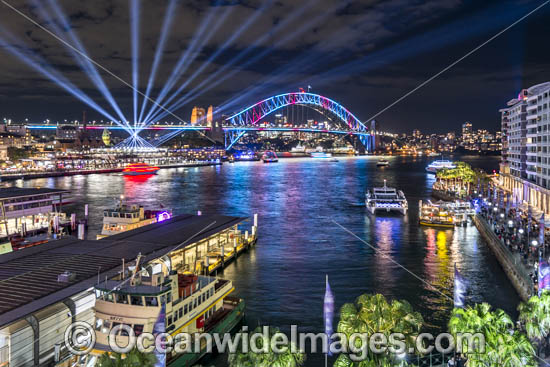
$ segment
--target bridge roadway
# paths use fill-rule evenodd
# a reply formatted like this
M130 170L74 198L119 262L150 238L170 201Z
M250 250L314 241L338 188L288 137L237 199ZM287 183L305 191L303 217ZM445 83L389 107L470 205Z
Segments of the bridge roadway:
M324 133L347 135L370 135L370 133L357 131L347 130L325 129L294 127L268 127L264 126L252 127L222 126L222 130L227 131L267 131L290 132ZM146 130L181 130L182 132L187 131L206 131L211 130L211 127L204 126L182 125L149 125L143 128L133 127L127 128L127 127L108 125L86 125L86 130L102 130L106 129L111 130L139 131ZM59 127L68 126L75 127L79 129L83 129L84 125L65 124L59 125L43 125L27 124L26 127L32 130L53 130Z

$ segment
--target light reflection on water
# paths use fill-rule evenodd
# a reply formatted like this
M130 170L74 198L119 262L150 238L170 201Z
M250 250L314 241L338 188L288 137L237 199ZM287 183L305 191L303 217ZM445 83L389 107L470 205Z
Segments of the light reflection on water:
M455 263L465 277L470 280L469 302L487 301L513 314L519 299L474 227L441 230L418 226L418 201L429 197L434 178L423 170L430 161L426 158L391 157L389 167L376 168L377 157L362 158L342 158L337 162L303 159L280 160L278 164L266 165L258 162L225 164L221 167L183 168L164 170L151 177L124 177L118 174L79 176L33 180L17 183L24 186L58 187L72 190L78 203L72 207L83 217L83 203L90 203L90 239L100 230L102 210L111 207L122 193L129 201L156 208L161 204L177 213L216 213L243 216L259 213L259 240L257 246L225 269L223 276L233 280L238 293L247 302L247 322L252 328L261 323L277 326L286 331L292 324L298 324L301 331L318 332L323 330L322 316L325 274L329 275L337 307L352 301L362 293L379 292L386 296L406 299L423 315L430 329L440 329L446 324L451 301L412 276L389 259L397 262L432 284L442 293L452 297L453 268ZM382 185L385 178L388 185L404 190L409 202L409 216L371 217L364 208L364 193L367 188ZM476 157L471 159L474 165L490 170L497 166L498 158ZM379 253L338 228L332 221L338 222L377 248ZM323 357L310 356L307 366L317 366ZM221 356L215 363L225 365Z

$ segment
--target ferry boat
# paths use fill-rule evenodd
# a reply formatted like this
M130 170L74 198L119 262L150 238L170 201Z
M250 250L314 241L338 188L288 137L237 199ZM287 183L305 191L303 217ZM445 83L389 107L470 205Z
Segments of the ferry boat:
M376 165L378 166L376 167L382 167L389 166L389 161L386 159L380 159L381 160L378 160Z
M442 155L440 154L442 153L435 152L432 152L428 153L429 158L430 157L434 157Z
M101 234L97 235L98 240L106 237L137 228L166 220L172 217L172 211L164 209L154 210L145 210L144 207L136 205L128 205L120 202L116 208L104 210L103 215L103 224Z
M263 163L274 163L278 162L278 158L275 152L271 151L267 151L262 155L262 159Z
M438 171L442 169L451 169L456 168L456 167L452 161L444 160L436 160L431 163L426 167L426 171L434 174Z
M159 167L151 166L149 164L143 163L134 163L126 166L122 172L124 176L125 175L133 176L140 175L151 175L156 174L156 173L159 169Z
M332 154L330 153L322 152L316 151L318 152L311 152L310 154L312 158L328 159L332 158Z
M140 270L129 279L106 280L95 285L96 300L94 309L95 317L96 344L89 358L99 358L102 354L110 351L108 338L113 327L123 324L132 328L136 336L146 332L151 333L161 330L174 336L181 333L192 335L196 333L205 333L222 335L231 332L241 321L244 316L245 306L244 300L229 295L235 290L230 280L184 273L168 269L166 264L157 267L162 269L156 273L152 270L160 264L155 264L151 269L151 275ZM166 354L166 365L174 367L193 366L207 353L207 344L205 338L200 338L200 347L194 344L196 340L191 340L191 352L178 354L173 350ZM128 345L129 334L122 329L115 337L117 345ZM136 266L139 270L139 258Z
M419 206L419 221L420 225L428 226L441 227L452 228L456 225L455 217L452 211L448 210L448 208L441 203L437 204L432 203L429 201L425 205L420 199Z
M366 193L366 207L373 215L378 211L390 212L395 211L405 215L407 214L408 207L408 203L404 194L401 190L396 190L395 188L387 187L385 179L384 182L384 186L380 188L374 188Z

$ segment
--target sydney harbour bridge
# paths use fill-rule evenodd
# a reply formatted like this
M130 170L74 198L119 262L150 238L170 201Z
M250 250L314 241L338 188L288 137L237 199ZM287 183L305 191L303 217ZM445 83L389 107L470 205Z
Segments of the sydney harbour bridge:
M192 131L201 132L210 139L224 145L227 150L231 149L242 137L249 133L256 132L296 132L328 134L353 137L359 141L367 152L372 152L375 148L377 134L383 136L388 134L376 130L376 122L364 123L345 107L339 103L327 97L312 93L302 91L276 95L262 100L235 113L227 115L216 114L213 121L207 121L206 116L193 124L189 123L170 124L161 122L123 126L119 124L94 124L78 125L78 128L95 129L124 130L130 134L128 138L121 143L118 147L156 147L181 134ZM289 126L264 121L268 116L294 106L300 106L313 110L327 118L330 122L329 126L322 124ZM153 130L164 131L160 139L152 143L147 142L138 135L145 130ZM56 129L66 125L26 124L29 129Z

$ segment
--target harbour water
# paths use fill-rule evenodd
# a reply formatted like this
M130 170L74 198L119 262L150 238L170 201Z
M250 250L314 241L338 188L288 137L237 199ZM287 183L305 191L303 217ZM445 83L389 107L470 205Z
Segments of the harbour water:
M433 158L391 157L389 167L376 168L377 157L349 157L335 162L311 159L285 159L276 164L245 162L212 167L166 169L151 177L124 177L119 174L62 177L13 182L18 186L63 188L72 190L75 201L73 208L82 216L84 202L90 205L90 231L87 238L93 238L100 231L102 210L113 206L122 194L128 201L151 207L162 205L177 213L217 213L240 216L259 214L259 239L256 247L239 258L220 274L234 281L237 292L247 303L247 324L252 328L258 325L273 325L285 330L297 324L300 331L319 332L323 330L323 299L325 287L325 274L329 276L337 308L364 293L381 293L388 297L408 300L426 319L426 331L440 331L445 329L452 303L444 294L452 298L454 264L470 282L467 302L487 302L515 316L519 298L474 226L451 230L418 226L418 200L429 198L434 177L423 170ZM388 185L403 190L409 202L409 216L371 216L367 212L363 201L366 188L382 185L385 178ZM498 157L462 157L475 167L492 170L498 167ZM324 356L308 356L307 366L320 366ZM226 365L224 356L220 356L206 364ZM336 222L366 241L368 246L340 228ZM424 280L420 281L396 264L401 265Z

